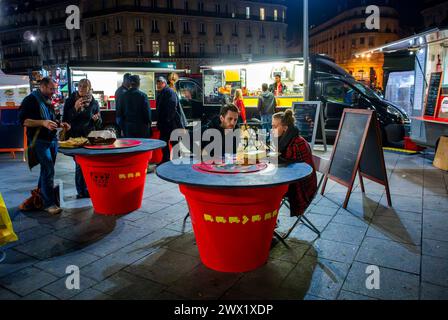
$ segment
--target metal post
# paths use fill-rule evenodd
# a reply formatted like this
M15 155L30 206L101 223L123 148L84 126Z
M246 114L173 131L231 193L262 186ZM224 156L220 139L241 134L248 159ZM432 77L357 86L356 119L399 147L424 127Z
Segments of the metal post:
M303 0L303 47L304 69L304 98L306 102L309 98L309 33L308 10L308 0Z

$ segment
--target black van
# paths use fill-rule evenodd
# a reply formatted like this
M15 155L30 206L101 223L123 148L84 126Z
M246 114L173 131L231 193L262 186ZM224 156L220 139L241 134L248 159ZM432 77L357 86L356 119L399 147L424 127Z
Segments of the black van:
M340 121L344 108L354 108L375 110L380 124L384 145L400 147L406 132L409 130L410 120L407 114L401 108L386 100L380 96L368 87L357 81L343 69L336 64L333 60L326 56L320 55L315 55L311 57L311 82L309 100L318 100L322 101L325 122L326 136L331 138L336 136Z
M326 135L330 140L336 136L339 125L344 108L354 108L375 110L380 124L384 145L399 147L402 146L404 136L411 124L407 114L399 107L381 97L365 85L357 81L348 73L334 62L334 60L324 55L312 55L310 59L311 67L309 100L314 101L318 100L322 101L325 125ZM188 118L206 121L219 113L219 107L203 106L203 90L199 82L189 78L180 78L176 85L177 90L186 114ZM247 108L248 118L260 118L255 108Z

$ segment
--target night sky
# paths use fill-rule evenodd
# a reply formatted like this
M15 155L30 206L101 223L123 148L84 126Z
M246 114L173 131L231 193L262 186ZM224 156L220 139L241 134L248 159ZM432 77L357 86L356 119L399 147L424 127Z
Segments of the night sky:
M422 0L391 0L394 2L394 6L400 13L401 25L406 28L410 27L416 31L420 31L422 28L422 19L420 13ZM310 26L319 24L338 14L338 7L340 4L345 2L345 0L309 0L309 16ZM289 26L288 33L289 39L292 39L298 35L302 36L302 30L303 0L286 0L288 8L288 22ZM369 1L373 3L376 1Z

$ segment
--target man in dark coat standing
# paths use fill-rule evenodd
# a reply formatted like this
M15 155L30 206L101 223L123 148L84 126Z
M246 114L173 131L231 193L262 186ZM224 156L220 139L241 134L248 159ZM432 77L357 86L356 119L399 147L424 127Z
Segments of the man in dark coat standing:
M118 114L121 120L124 137L131 138L150 138L151 134L151 111L148 96L143 92L139 90L140 84L140 79L138 75L134 75L130 77L130 89L120 97L119 101L120 107Z
M115 99L116 119L117 124L122 130L121 125L121 120L118 114L121 107L119 101L120 97L130 89L130 80L131 74L129 73L125 73L123 77L123 81L121 86L116 90L115 95Z
M170 160L170 148L169 150L170 137L173 130L177 129L181 126L178 122L179 118L176 111L178 100L177 96L174 90L167 86L167 80L163 77L159 77L157 80L157 92L158 90L156 101L158 116L157 123L157 127L160 132L160 140L164 141L168 144L162 151L163 154L162 163L166 162Z

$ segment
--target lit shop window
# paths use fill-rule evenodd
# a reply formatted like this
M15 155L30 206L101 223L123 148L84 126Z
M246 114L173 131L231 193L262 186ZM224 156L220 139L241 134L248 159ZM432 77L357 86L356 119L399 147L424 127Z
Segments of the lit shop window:
M282 12L282 21L285 22L286 17L286 13L284 9Z
M274 9L274 21L277 21L278 19L278 10L276 9Z
M250 7L246 7L246 19L250 19Z
M169 55L170 57L175 55L175 42L173 41L169 41L168 46L169 51Z
M264 8L260 8L260 20L265 20L265 10Z
M159 41L152 41L152 48L153 56L157 57L160 56L160 45Z

